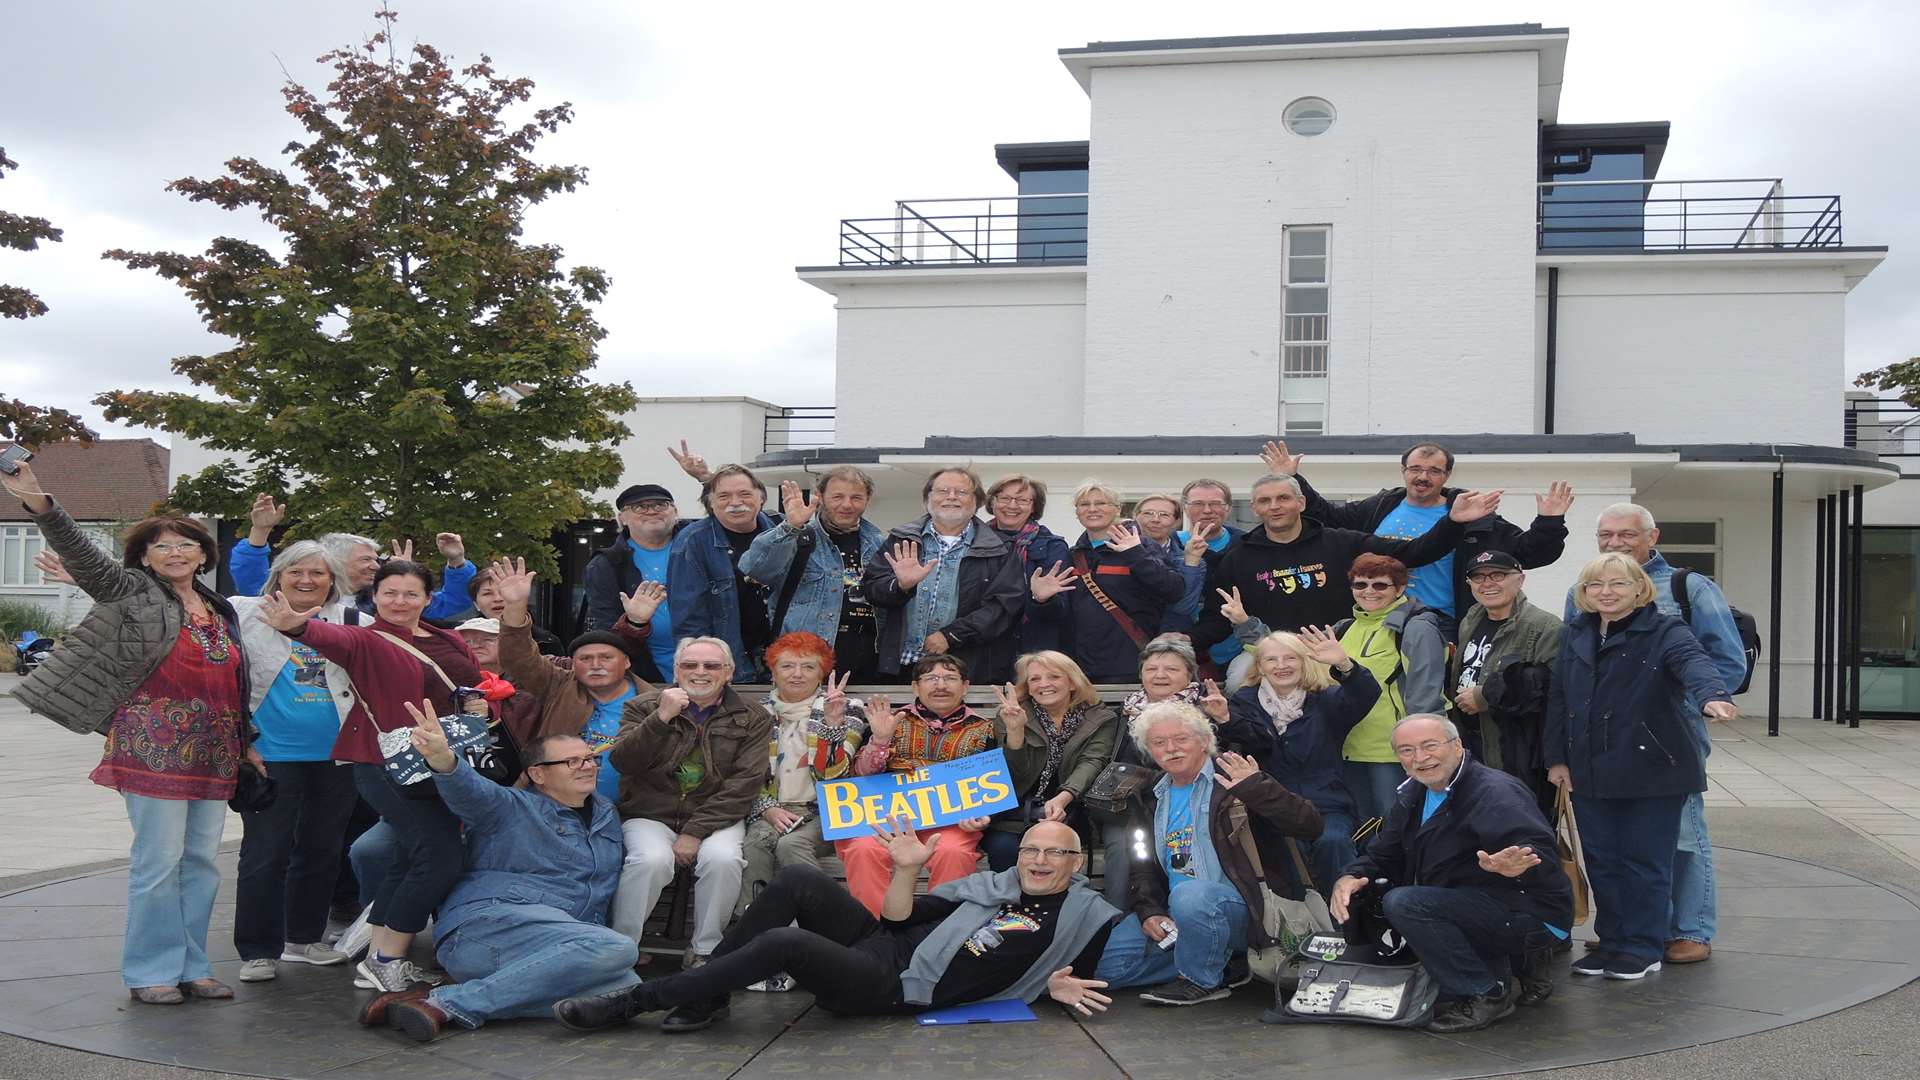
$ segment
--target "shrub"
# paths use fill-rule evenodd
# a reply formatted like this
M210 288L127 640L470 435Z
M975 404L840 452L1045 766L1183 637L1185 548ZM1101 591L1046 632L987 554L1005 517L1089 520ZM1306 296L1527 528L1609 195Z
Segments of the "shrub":
M66 628L49 610L31 602L16 600L0 600L0 639L10 643L18 640L26 630L33 630L43 636L53 636Z

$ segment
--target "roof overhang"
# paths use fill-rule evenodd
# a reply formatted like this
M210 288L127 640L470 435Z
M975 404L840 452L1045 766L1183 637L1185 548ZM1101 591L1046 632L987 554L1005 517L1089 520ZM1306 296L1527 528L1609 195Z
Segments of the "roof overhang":
M1089 140L1027 143L996 144L994 148L997 162L1007 174L1017 180L1022 170L1032 168L1085 168L1089 165L1090 145Z
M1538 24L1491 25L1345 32L1101 42L1059 50L1061 62L1090 95L1093 69L1204 63L1255 62L1498 52L1537 52L1540 56L1538 80L1538 117L1550 123L1556 120L1569 34L1567 28L1545 28Z
M1014 283L1032 281L1086 279L1087 264L1082 260L1071 262L1004 263L984 265L956 264L919 264L899 266L796 266L796 274L802 281L838 297L841 287L857 284L917 284L933 282L987 281L998 283Z
M1537 267L1651 267L1672 268L1677 265L1692 266L1809 268L1831 267L1844 272L1846 289L1850 290L1887 259L1888 248L1884 246L1850 246L1840 247L1792 249L1753 248L1732 249L1654 250L1635 249L1555 248L1537 252Z

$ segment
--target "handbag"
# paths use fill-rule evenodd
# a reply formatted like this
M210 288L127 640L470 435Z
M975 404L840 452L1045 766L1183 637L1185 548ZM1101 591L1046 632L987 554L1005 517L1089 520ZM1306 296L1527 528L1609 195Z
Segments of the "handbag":
M242 759L237 770L235 792L228 802L229 809L239 813L258 812L271 808L277 798L277 781L253 765L251 761Z
M1255 871L1262 900L1261 921L1267 937L1274 943L1262 948L1250 948L1248 954L1250 969L1253 975L1277 986L1291 988L1298 980L1300 943L1317 932L1332 932L1333 923L1324 898L1315 890L1312 877L1295 841L1288 837L1285 842L1303 893L1301 900L1293 900L1280 896L1271 889L1243 804L1236 804L1239 843Z
M1302 940L1297 951L1298 983L1291 993L1277 989L1274 1006L1260 1016L1264 1023L1319 1022L1360 1023L1394 1027L1420 1027L1430 1021L1440 988L1421 964L1385 965L1367 962L1365 950L1353 946L1338 933L1315 933Z
M1555 798L1555 839L1562 867L1571 884L1574 906L1573 926L1585 924L1590 915L1589 886L1582 864L1578 832L1567 788L1558 786Z
M1132 800L1138 793L1151 787L1161 775L1160 770L1137 764L1115 761L1107 764L1090 785L1079 801L1089 807L1114 814L1125 814L1129 812Z

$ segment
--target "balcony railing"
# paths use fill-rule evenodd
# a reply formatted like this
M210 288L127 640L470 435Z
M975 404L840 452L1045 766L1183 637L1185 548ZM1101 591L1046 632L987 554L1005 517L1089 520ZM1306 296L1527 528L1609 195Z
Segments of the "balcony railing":
M830 447L833 443L835 422L835 410L833 406L815 406L811 407L773 407L767 412L763 424L763 453Z
M839 266L968 265L1084 262L1087 257L1087 193L1058 194L932 199L897 202L892 217L845 219L840 224Z
M1778 178L1715 180L1618 180L1541 182L1538 186L1537 211L1538 247L1542 250L1591 249L1674 251L1715 250L1791 250L1842 246L1841 207L1839 196L1785 196Z
M1853 398L1846 401L1843 434L1843 445L1867 451L1882 457L1920 458L1920 409L1898 399L1875 399Z

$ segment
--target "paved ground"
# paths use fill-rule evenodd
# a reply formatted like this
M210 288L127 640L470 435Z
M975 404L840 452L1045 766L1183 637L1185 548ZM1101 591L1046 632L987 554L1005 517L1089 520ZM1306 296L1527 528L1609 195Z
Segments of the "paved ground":
M1716 730L1709 817L1717 845L1782 855L1840 869L1920 892L1920 724L1872 723L1855 732L1809 720L1788 720L1782 738L1768 739L1758 721L1742 721ZM117 798L84 780L99 752L97 739L70 735L0 699L0 891L74 874L73 866L123 860L129 835ZM1920 1055L1920 1032L1909 1020L1920 1000L1920 983L1857 1007L1791 1027L1701 1047L1605 1064L1552 1071L1552 1075L1601 1078L1663 1076L1756 1078L1838 1074L1863 1069L1885 1075L1903 1074ZM113 1059L0 1035L0 1076L193 1077L223 1075ZM1818 928L1817 912L1802 912L1777 921L1778 933ZM805 1057L773 1064L802 1073L826 1059ZM789 1039L823 1022L805 1017ZM831 1034L816 1030L804 1045ZM13 678L0 676L2 695Z

